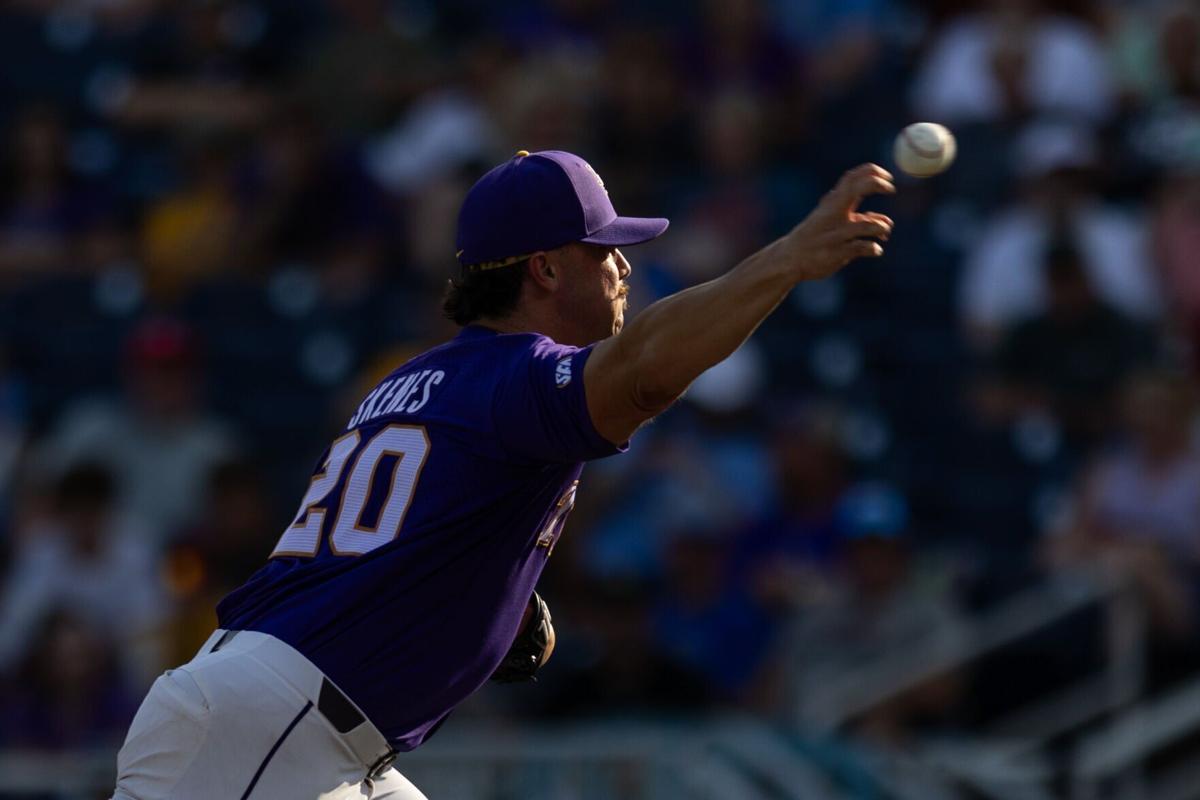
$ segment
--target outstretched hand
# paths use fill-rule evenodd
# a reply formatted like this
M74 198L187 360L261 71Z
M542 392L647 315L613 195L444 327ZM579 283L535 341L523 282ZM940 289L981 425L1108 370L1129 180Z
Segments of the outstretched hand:
M798 280L822 279L833 274L858 257L877 257L883 254L882 243L890 237L894 224L888 216L875 212L860 212L858 208L863 199L872 194L892 194L896 192L891 173L877 165L868 163L859 166L845 173L834 188L823 197L817 206L807 217L779 242L789 263L795 265Z

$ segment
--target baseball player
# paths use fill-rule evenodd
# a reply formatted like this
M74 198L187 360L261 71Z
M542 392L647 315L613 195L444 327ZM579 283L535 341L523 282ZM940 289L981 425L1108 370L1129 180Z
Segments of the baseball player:
M467 194L458 221L460 277L451 282L444 311L464 328L458 336L397 368L366 396L321 458L295 517L264 567L218 605L218 628L192 661L159 677L147 694L119 754L116 799L137 800L357 798L423 798L391 764L433 734L454 708L488 680L528 680L549 657L555 642L549 611L533 589L573 506L583 462L623 452L637 428L670 406L698 375L734 351L799 281L829 276L858 256L879 256L893 224L885 215L857 210L865 195L895 191L889 173L870 163L849 171L805 221L719 278L663 299L624 325L629 263L619 248L651 240L666 231L668 220L617 216L600 178L584 160L565 151L522 152L483 176Z

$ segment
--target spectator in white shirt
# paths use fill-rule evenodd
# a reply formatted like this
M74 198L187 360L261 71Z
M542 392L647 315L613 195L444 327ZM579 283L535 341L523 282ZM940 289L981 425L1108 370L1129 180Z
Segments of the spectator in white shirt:
M102 465L83 463L66 473L55 488L51 513L22 533L14 562L3 583L5 589L0 609L0 669L10 668L24 654L37 630L50 614L61 611L74 615L121 646L127 672L136 680L148 681L160 668L154 629L167 611L157 574L158 556L150 537L138 521L115 512L115 486L112 476Z
M1106 204L1093 189L1089 172L1098 154L1090 130L1066 124L1044 122L1031 124L1016 141L1015 160L1024 184L1021 199L989 220L965 260L959 288L960 315L971 340L982 349L991 349L1005 329L1018 320L1044 312L1047 306L1046 256L1054 241L1065 241L1078 250L1093 291L1107 304L1134 319L1149 321L1157 319L1163 309L1159 286L1151 260L1147 231L1140 214Z
M1078 20L1041 11L1036 0L990 0L982 13L967 14L953 20L939 33L918 69L910 98L918 116L949 124L992 123L1027 113L1060 115L1093 122L1105 121L1114 112L1116 95L1104 45L1095 32Z
M153 318L136 330L126 347L125 397L114 400L85 398L68 409L48 440L35 453L35 467L53 476L83 461L95 461L110 467L117 482L119 507L124 511L147 522L160 545L181 528L196 523L208 476L214 466L227 460L234 452L233 434L224 424L208 415L203 408L199 348L193 333L179 321Z

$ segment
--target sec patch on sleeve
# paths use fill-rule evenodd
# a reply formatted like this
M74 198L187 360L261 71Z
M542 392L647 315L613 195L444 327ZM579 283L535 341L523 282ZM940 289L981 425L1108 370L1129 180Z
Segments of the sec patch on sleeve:
M557 362L555 374L555 380L557 388L562 389L569 385L572 379L572 371L571 356L566 356Z

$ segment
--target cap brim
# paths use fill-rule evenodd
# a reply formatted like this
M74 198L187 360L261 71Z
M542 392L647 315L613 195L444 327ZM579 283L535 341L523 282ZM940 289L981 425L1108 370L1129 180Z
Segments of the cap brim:
M588 243L615 246L625 246L643 243L656 238L666 231L670 220L663 218L622 217L618 216L613 222L580 241Z

